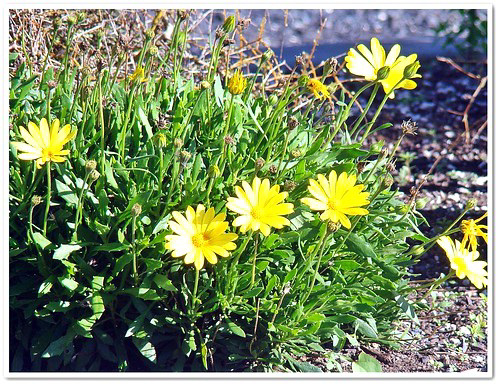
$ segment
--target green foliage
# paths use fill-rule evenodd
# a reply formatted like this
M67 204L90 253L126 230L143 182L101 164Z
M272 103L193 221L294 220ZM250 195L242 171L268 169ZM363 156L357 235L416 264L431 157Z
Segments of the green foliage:
M208 89L185 77L181 66L187 39L179 38L188 24L178 17L169 49L154 57L148 52L153 40L147 38L136 62L145 69L146 82L120 76L123 63L114 51L108 62L115 64L90 73L71 67L67 60L58 72L47 71L42 79L22 63L10 80L10 141L20 141L19 127L46 117L79 129L76 138L65 145L71 151L66 162L52 164L52 194L46 234L43 230L45 203L33 207L33 195L47 196L47 174L31 162L21 161L11 145L9 169L10 241L10 304L11 371L161 371L246 370L250 362L257 370L322 371L318 366L297 359L312 352L323 354L327 345L337 352L347 343L358 345L368 341L393 341L393 322L404 317L416 318L407 296L410 291L408 267L414 263L407 240L424 240L417 227L424 221L412 206L405 211L399 192L383 184L389 159L379 150L368 150L349 132L355 122L339 88L337 104L309 99L307 110L293 110L297 98L310 96L293 82L276 91L276 105L263 92L247 89L242 95L230 96L224 79L214 70L218 59L213 59L207 73ZM292 225L245 243L250 235L241 233L232 256L202 269L197 277L194 268L171 256L163 247L171 213L202 202L224 212L227 197L234 194L233 186L256 176L270 179L272 184L291 185L287 201L293 203L296 211L289 216ZM351 229L328 233L325 224L299 200L308 194L308 179L332 171L354 173L370 194L369 214L355 218ZM378 371L381 365L364 355L352 367L362 371ZM85 164L95 159L100 176L92 182ZM334 115L333 123L316 117L320 113ZM287 123L292 116L300 123L289 130ZM214 56L220 54L222 38L215 43ZM221 173L209 174L210 166L218 164ZM255 168L259 156L266 162L262 168ZM254 255L256 275L254 285L251 280ZM159 133L166 137L166 144L156 140ZM224 130L233 140L224 143ZM192 292L199 279L196 300ZM159 76L165 69L170 76Z

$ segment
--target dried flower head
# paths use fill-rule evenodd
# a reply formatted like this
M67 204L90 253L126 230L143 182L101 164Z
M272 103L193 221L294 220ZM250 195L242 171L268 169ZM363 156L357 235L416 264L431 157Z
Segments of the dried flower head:
M94 160L88 160L85 165L86 171L88 173L89 173L94 170L95 170L97 166L97 162Z
M276 165L271 165L269 168L269 172L272 174L276 174L278 171L278 169Z
M417 128L418 130L417 124L416 122L412 122L410 118L409 120L401 122L401 128L404 135L417 135Z
M91 171L89 175L90 181L93 182L97 181L100 178L101 174L95 169Z
M233 145L235 142L234 138L232 136L228 135L227 134L224 138L224 143L227 145Z
M299 125L299 123L298 119L294 116L293 116L288 119L287 124L289 130L293 130L295 128Z
M139 203L135 203L132 207L131 209L131 213L133 217L136 217L140 215L142 211L142 207Z
M42 202L42 197L38 195L34 195L32 198L31 202L33 207L37 206L38 205Z
M262 168L265 164L265 160L261 157L260 157L256 159L255 166L256 170L258 170L262 169Z
M183 146L183 142L181 138L176 138L174 141L174 146L177 148L181 148Z

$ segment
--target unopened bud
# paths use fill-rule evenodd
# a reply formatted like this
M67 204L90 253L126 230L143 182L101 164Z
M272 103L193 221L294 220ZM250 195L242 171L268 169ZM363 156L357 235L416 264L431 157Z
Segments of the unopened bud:
M232 15L228 17L227 17L222 26L223 31L227 34L231 33L234 30L235 26L235 17L236 16Z
M288 128L289 130L293 130L295 128L299 125L299 123L298 119L294 116L293 116L289 118L287 122Z
M416 245L414 246L413 246L409 253L412 255L418 256L424 253L425 252L425 248L421 245Z
M37 206L38 205L42 202L42 197L38 195L34 195L32 198L31 202L33 207Z
M209 169L208 173L210 177L216 177L220 175L220 170L218 166L216 165L211 165L209 168Z
M336 83L330 83L327 87L327 89L329 93L330 95L331 93L331 95L335 93L338 87L338 84Z
M67 18L67 21L69 25L73 25L76 24L77 20L77 18L76 17L72 15Z
M86 19L87 15L85 12L79 12L77 15L77 21L80 23L84 21Z
M61 19L57 17L53 21L53 25L54 29L58 29L60 27L61 23Z
M153 140L155 144L159 147L166 147L167 143L167 139L166 135L161 132L157 132L153 137Z
M154 29L150 28L151 29L146 29L144 33L147 39L153 39L155 35Z
M415 203L416 204L415 208L419 210L424 209L428 201L428 198L418 198Z
M370 152L374 152L376 153L380 152L383 147L385 141L381 140L377 142L372 144L370 147Z
M85 165L86 171L88 173L89 173L94 170L95 170L97 166L97 162L94 160L88 160Z
M269 49L261 56L261 59L262 63L266 62L271 59L271 58L273 55L273 51Z
M306 75L301 75L298 80L298 85L301 87L306 87L309 81L309 77Z
M140 215L142 211L142 207L139 203L135 203L132 207L131 209L131 213L133 217L136 217Z
M183 20L187 19L189 15L189 13L188 11L184 9L181 9L177 11L177 14L180 19Z
M340 222L334 222L330 220L327 223L327 227L329 232L334 233L339 230L341 226Z
M278 98L276 94L272 94L269 98L268 100L270 105L274 105L277 104L278 100Z
M405 79L410 79L416 76L417 74L417 72L420 67L420 65L419 61L416 61L411 64L405 67L403 75Z
M466 204L466 209L469 210L470 210L476 207L477 203L477 199L473 198L471 199L469 199Z
M399 214L404 214L410 211L410 206L409 204L405 204L400 206L399 205L396 209L396 212Z
M256 170L258 170L262 169L262 168L265 164L265 160L261 157L260 157L256 159L255 166Z
M390 67L388 66L384 66L377 71L377 81L386 80L389 75L390 71Z

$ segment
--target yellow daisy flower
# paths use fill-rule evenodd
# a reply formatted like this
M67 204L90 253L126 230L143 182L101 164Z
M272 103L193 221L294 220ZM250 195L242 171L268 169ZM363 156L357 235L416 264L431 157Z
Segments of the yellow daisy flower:
M132 81L136 80L137 79L141 82L146 82L148 79L145 78L145 75L144 68L140 66L138 66L134 72L133 74L129 75L129 79Z
M388 66L390 70L388 77L380 82L387 94L403 77L405 67L416 61L417 55L413 54L407 57L403 56L399 56L401 49L400 44L395 44L387 54L377 38L371 38L371 50L361 43L357 47L358 51L352 48L349 50L345 59L346 65L350 72L356 75L363 76L368 81L372 81L376 80L378 71L383 67ZM417 85L414 81L407 79L400 83L396 88L414 89ZM389 97L394 99L394 93L392 92ZM422 77L418 73L412 77Z
M348 176L346 172L342 172L338 178L336 172L332 169L327 180L323 174L318 174L318 181L310 179L308 189L314 198L302 198L301 202L307 205L313 210L324 212L320 215L321 220L330 220L335 223L339 222L348 229L352 226L347 215L367 215L369 211L359 206L370 204L368 198L370 192L360 192L364 189L364 184L355 185L356 181L356 175L354 174Z
M190 206L187 207L185 216L176 211L172 212L173 220L169 221L169 226L175 234L166 236L166 248L172 251L171 255L175 258L184 257L184 263L189 264L194 263L195 269L200 270L204 265L205 258L210 264L216 264L218 260L217 255L224 257L229 257L229 251L236 249L236 244L232 242L237 239L236 233L225 233L229 225L225 220L225 213L215 214L214 208L209 208L206 212L204 206L199 204L195 210Z
M275 185L271 187L268 179L261 180L255 176L251 187L245 180L242 183L243 188L236 186L235 190L237 197L229 197L226 205L228 209L240 215L233 222L233 226L240 227L240 231L244 233L251 229L254 231L260 230L264 236L268 236L272 227L280 229L291 224L289 220L283 216L293 212L293 204L289 203L282 203L288 196L287 192L280 192L280 185Z
M330 94L327 87L317 79L309 79L307 86L308 90L314 94L316 98L321 99L326 98L330 96Z
M479 251L469 251L468 249L462 248L460 242L456 239L454 245L452 239L448 236L443 236L438 239L437 243L443 248L450 262L451 268L456 271L456 274L459 279L463 279L466 277L479 289L480 289L487 285L487 271L484 269L488 263L484 261L476 261L479 256Z
M461 223L461 230L464 235L461 245L463 249L469 245L470 245L472 250L475 251L477 250L477 237L482 237L488 244L488 237L487 233L482 231L482 229L487 230L487 225L478 225L477 223L484 219L488 215L486 213L479 218L475 220L463 220Z
M69 154L70 150L62 150L65 144L76 136L77 130L71 131L71 126L68 124L59 129L60 123L58 119L53 120L50 131L48 121L44 117L40 122L40 128L33 122L28 122L28 131L20 125L20 133L25 142L12 142L13 146L19 151L18 158L24 160L36 160L36 165L39 170L47 161L62 162L66 160L65 156Z
M242 74L240 70L237 70L231 78L230 78L228 86L229 92L233 95L237 95L243 93L247 85L247 81L246 79Z

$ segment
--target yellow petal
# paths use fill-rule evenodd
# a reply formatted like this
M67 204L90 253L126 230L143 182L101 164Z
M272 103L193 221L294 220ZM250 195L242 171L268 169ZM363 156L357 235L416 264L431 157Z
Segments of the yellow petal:
M24 127L20 126L19 129L20 129L20 133L22 137L25 141L27 143L35 148L42 150L41 144L34 139Z
M44 142L41 135L40 130L36 124L32 122L28 122L28 128L29 132L33 138L39 145L40 148L46 148L48 147Z
M50 144L55 143L57 142L57 138L59 131L60 123L59 119L55 119L52 123L52 126L50 132Z
M371 49L373 56L375 67L376 71L377 70L384 66L386 57L384 48L381 45L378 39L376 38L372 38L371 41Z
M42 118L40 122L40 131L43 142L46 148L47 147L50 145L50 137L49 126L46 119L44 118Z

